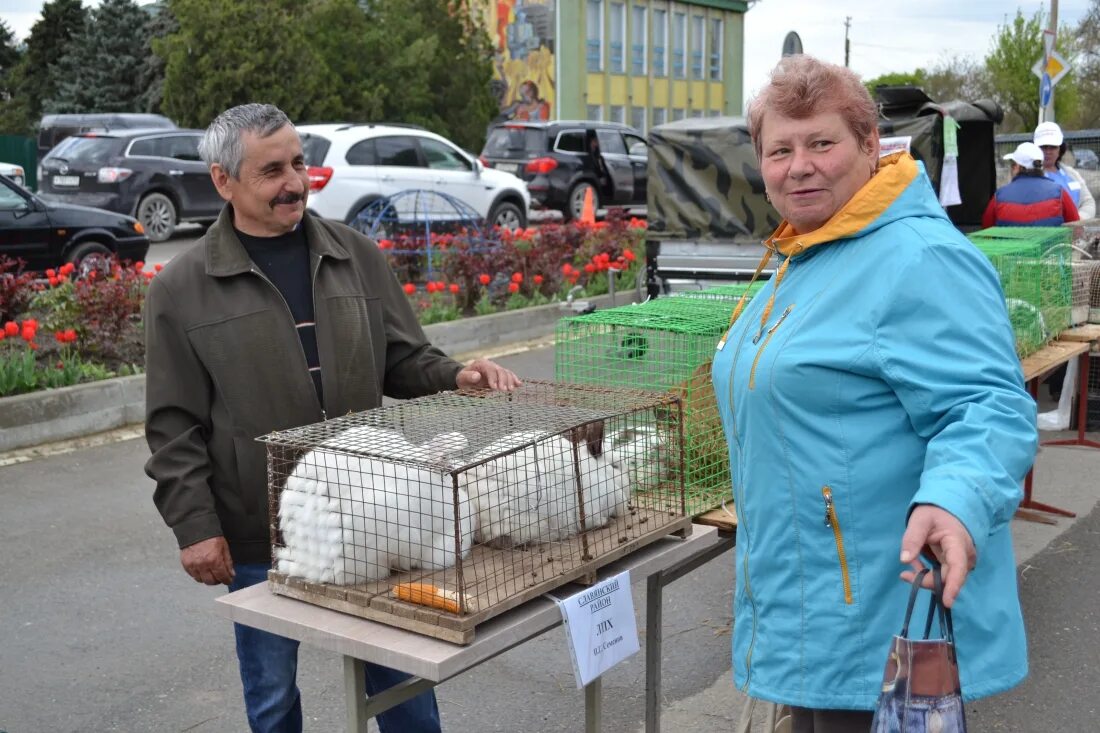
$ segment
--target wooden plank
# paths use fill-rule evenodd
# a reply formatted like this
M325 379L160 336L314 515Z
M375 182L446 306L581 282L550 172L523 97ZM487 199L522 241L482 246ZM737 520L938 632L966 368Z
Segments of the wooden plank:
M1041 376L1053 369L1075 357L1089 350L1089 343L1062 341L1055 341L1020 362L1023 369L1025 382Z
M725 507L719 507L697 516L693 519L697 523L717 527L722 534L735 532L737 527L737 519L730 504Z
M1086 342L1094 342L1100 339L1100 324L1093 324L1089 323L1065 330L1058 335L1058 340L1063 341Z
M399 583L412 582L430 584L444 590L458 592L456 568L398 573L382 581L354 586L338 587L315 583L273 572L269 574L271 589L274 593L454 643L469 644L475 639L475 626L570 582L594 582L597 569L672 533L691 534L691 520L662 508L635 506L627 514L614 518L604 526L562 541L506 550L479 544L474 546L462 565L466 613L462 615L398 600L392 596L391 589ZM585 547L594 557L584 555Z

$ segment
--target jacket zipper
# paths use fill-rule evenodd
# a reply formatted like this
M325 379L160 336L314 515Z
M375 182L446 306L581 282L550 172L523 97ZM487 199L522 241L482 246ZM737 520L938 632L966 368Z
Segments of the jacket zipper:
M825 523L833 530L841 571L845 603L851 605L853 601L849 571L840 523L837 516L832 494L831 488L827 485L822 488L822 494L825 505Z
M279 290L254 264L250 266L250 271L262 279L276 294L284 306L287 314L290 318L291 323L295 325L295 320L292 312L285 298ZM298 348L303 357L303 363L306 363L308 376L308 363L305 358L304 350L301 344L300 338L297 338L296 329L295 332ZM317 400L323 420L327 418L323 405ZM314 395L316 400L316 390L314 390Z
M762 345L759 348L753 362L750 373L749 382L749 389L755 389L755 376L758 364L768 344L779 327L787 317L793 311L794 303L787 306L777 321L767 332ZM754 340L754 344L760 340L760 334Z
M314 308L314 327L315 339L317 343L319 368L321 354L319 336L321 331L317 326L317 314L318 312L316 300L316 281L322 259L318 254L311 276L311 297ZM322 394L329 394L324 378L325 371L321 368ZM327 421L327 413L324 405L319 402L323 421Z

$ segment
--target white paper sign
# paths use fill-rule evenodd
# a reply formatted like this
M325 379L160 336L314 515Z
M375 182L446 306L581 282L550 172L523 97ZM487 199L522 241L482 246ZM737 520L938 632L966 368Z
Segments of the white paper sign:
M562 614L578 687L581 688L621 661L637 653L639 646L633 602L628 570L563 600L556 599Z
M880 139L880 157L884 157L893 153L902 151L906 152L910 152L910 147L913 136L896 136L894 137L884 137Z

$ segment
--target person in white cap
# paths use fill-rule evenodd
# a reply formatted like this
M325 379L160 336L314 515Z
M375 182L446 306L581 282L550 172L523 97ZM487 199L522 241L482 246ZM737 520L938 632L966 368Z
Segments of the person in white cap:
M997 190L988 205L982 219L982 227L1003 226L1058 226L1066 222L1076 221L1080 218L1076 207L1067 191L1057 183L1045 177L1043 169L1044 152L1034 143L1024 141L1011 153L1003 157L1011 162L1012 181Z
M1082 175L1073 168L1061 163L1067 147L1062 130L1056 122L1042 122L1035 128L1033 142L1041 148L1044 156L1044 176L1060 184L1069 194L1077 208L1081 219L1090 219L1095 217L1096 211L1095 201Z

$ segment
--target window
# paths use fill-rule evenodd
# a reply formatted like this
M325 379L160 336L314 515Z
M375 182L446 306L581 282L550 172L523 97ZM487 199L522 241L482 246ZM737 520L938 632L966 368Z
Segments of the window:
M632 6L632 25L631 34L632 38L631 53L631 74L638 76L646 75L646 39L647 35L646 20L646 8L642 6Z
M307 133L301 135L301 141L306 164L308 166L321 166L326 156L331 145L330 141L314 134ZM373 154L373 142L372 144L372 156Z
M373 138L360 141L352 146L346 154L345 159L349 165L378 165L375 142Z
M709 79L718 81L722 79L723 22L721 19L713 19L710 21L709 56Z
M704 115L703 110L697 109L691 110L690 117L693 118L702 118Z
M470 171L471 166L468 160L456 150L441 142L427 138L420 138L419 141L421 150L429 168L433 169Z
M492 129L485 144L483 152L486 156L498 158L534 158L542 149L546 142L546 135L545 131L533 128L503 126Z
M419 155L415 142L412 138L403 136L375 137L377 164L386 166L421 167Z
M602 107L599 105L586 105L586 119L592 121L602 121Z
M199 136L171 136L163 139L164 156L173 159L187 161L201 161L198 149Z
M627 150L620 132L616 130L601 129L597 131L597 135L601 152L605 154L612 154L625 155Z
M654 75L660 77L667 76L666 46L667 42L667 11L654 9L653 14L653 47L652 66Z
M603 70L603 23L602 0L588 0L586 12L586 31L587 35L586 52L586 64L588 72L598 72Z
M641 131L645 131L646 127L646 109L643 107L635 106L631 108L631 126Z
M710 109L707 116L712 117L719 117L723 114L721 110L716 110L712 109L711 111Z
M0 211L16 211L21 210L27 207L27 201L15 191L0 183Z
M674 108L672 111L672 120L676 121L684 119L685 113L684 108Z
M158 157L162 156L161 147L161 138L147 138L135 140L131 145L129 151L129 155L133 156L148 157Z
M686 34L686 14L681 12L675 12L673 16L672 39L672 76L675 78L686 78L685 56Z
M646 141L642 138L631 134L625 133L623 134L629 155L646 155Z
M655 126L661 125L665 123L667 119L667 110L664 108L654 108L652 111L652 125Z
M585 135L584 131L576 130L561 132L555 145L555 151L574 153L585 153Z
M609 69L613 73L625 73L624 58L624 49L626 33L625 24L626 20L625 5L621 2L611 2L610 9Z
M693 15L691 27L691 77L694 79L703 79L704 37L704 17L697 15Z
M625 108L621 105L612 105L610 108L610 115L609 120L612 122L621 123L625 123Z

